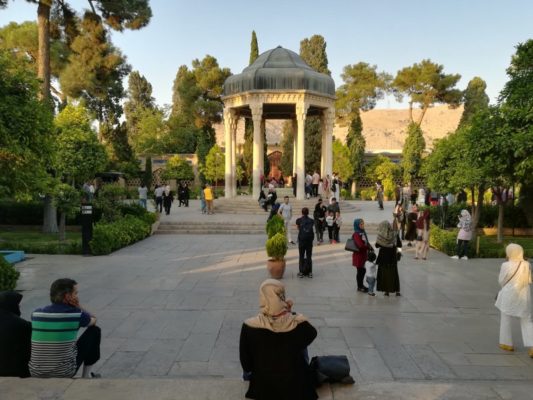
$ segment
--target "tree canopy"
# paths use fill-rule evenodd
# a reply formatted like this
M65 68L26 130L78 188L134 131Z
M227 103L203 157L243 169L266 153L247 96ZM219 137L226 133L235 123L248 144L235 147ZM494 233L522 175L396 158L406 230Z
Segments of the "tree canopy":
M459 126L464 126L470 123L471 120L476 113L487 109L489 104L489 98L485 91L487 86L484 80L478 77L475 77L469 81L468 85L463 95L464 107Z
M312 68L318 72L330 75L332 74L328 68L328 60L326 50L327 44L323 36L319 35L314 35L309 38L303 39L300 43L300 55L305 62Z
M408 130L407 136L402 153L402 159L401 164L403 171L403 178L405 182L411 182L413 178L418 177L422 163L422 154L425 148L425 140L421 129L419 125L415 123L411 123L408 127L407 132Z

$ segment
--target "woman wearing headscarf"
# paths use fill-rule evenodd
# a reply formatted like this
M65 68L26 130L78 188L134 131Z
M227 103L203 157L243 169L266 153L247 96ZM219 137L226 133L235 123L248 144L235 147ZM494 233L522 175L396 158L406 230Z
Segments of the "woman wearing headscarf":
M32 330L31 323L21 318L20 305L23 296L17 292L11 291L0 292L0 376L29 377L28 363L30 359L31 347L31 336Z
M378 234L376 242L376 247L379 251L376 261L378 266L377 281L377 291L384 292L385 296L389 296L389 292L396 292L396 296L400 296L400 283L397 265L398 259L397 252L398 252L397 248L401 246L401 242L398 238L398 234L392 227L389 221L382 221L378 226Z
M370 247L364 227L364 219L354 219L354 231L352 238L359 251L352 253L352 264L357 270L357 290L361 292L368 292L368 289L364 285L364 278L366 271L365 264L368 258L368 250Z
M525 261L523 255L523 248L517 244L509 244L506 249L506 253L508 261L502 264L499 276L499 282L501 289L498 294L495 305L501 313L499 348L508 351L514 351L511 326L513 318L519 318L521 322L522 339L525 347L529 347L529 356L533 358L533 333L532 310L530 287L532 280L531 268L529 262Z
M257 316L247 319L242 326L240 338L240 361L245 374L250 376L250 384L245 398L261 400L314 400L318 398L313 385L312 375L306 356L306 349L317 336L317 331L302 314L294 314L291 310L293 303L290 299L286 299L284 285L279 281L272 279L267 279L261 284L259 292L260 311Z
M416 221L418 218L418 208L416 205L412 205L410 211L407 215L407 225L406 229L405 238L408 242L408 246L411 248L412 244L411 242L415 240L417 235L416 232Z
M429 245L430 213L429 209L424 210L424 211L419 213L419 216L416 222L417 234L417 239L415 249L415 259L421 258L426 261L429 249Z
M467 254L468 248L469 243L472 238L472 222L470 213L466 209L462 209L459 218L459 222L457 226L459 230L457 238L457 244L456 255L450 257L454 259L459 259L468 260Z

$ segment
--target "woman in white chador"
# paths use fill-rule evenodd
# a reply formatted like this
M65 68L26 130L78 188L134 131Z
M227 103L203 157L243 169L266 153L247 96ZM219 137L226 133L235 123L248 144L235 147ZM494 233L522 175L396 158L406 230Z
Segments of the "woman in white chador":
M533 358L533 333L532 310L530 287L532 282L531 271L529 262L525 261L523 255L523 249L520 245L514 244L509 244L506 249L506 253L508 261L502 264L499 276L499 284L502 287L498 294L495 305L501 312L500 337L500 348L509 351L514 351L511 328L511 323L514 317L520 318L521 322L521 328L524 346L529 348L529 356Z

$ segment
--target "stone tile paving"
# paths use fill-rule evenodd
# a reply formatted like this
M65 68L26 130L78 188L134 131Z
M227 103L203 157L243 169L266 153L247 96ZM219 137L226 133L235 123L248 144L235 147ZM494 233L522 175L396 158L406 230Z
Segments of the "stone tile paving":
M24 290L23 315L27 318L33 309L48 302L48 288L53 279L69 276L79 281L82 302L97 315L103 334L102 359L96 367L106 378L178 378L189 377L238 379L241 374L238 358L238 341L242 321L258 311L257 288L266 277L263 235L212 235L206 236L158 235L106 257L37 256L19 265L22 274L18 289ZM310 349L310 354L347 354L356 382L370 385L374 382L413 381L515 380L530 381L533 377L533 360L527 357L521 342L517 340L517 353L507 354L498 349L499 317L493 303L500 260L473 260L457 262L432 250L428 261L414 261L412 251L408 248L400 265L402 297L369 296L355 292L355 269L351 266L350 257L340 244L314 247L314 279L297 279L297 250L293 245L287 254L288 265L284 280L288 293L295 301L295 309L306 314L320 333ZM374 203L366 215L376 220L387 214L373 211Z

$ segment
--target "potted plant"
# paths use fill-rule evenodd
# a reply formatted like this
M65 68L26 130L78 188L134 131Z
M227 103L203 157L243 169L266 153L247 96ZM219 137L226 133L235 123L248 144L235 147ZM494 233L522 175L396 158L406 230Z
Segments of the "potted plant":
M276 215L268 221L266 228L268 238L266 242L266 250L269 258L267 261L267 268L273 279L281 279L284 273L286 264L284 257L285 257L288 247L287 239L285 233L284 221L280 216Z

